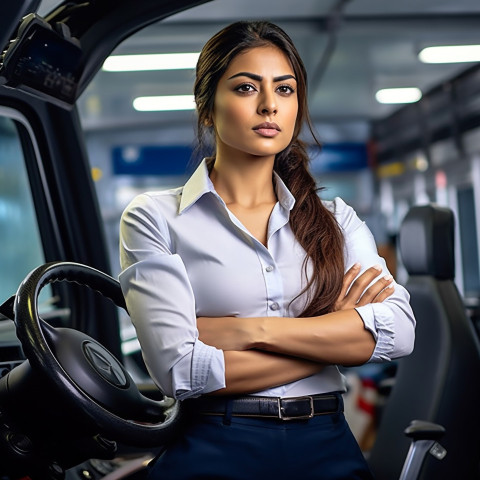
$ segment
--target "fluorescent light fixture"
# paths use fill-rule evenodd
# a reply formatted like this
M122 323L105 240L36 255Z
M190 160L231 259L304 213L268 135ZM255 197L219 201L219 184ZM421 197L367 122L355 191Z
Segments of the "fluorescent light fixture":
M434 46L425 48L420 52L418 56L421 61L425 63L451 63L474 62L480 62L480 45L456 45L454 46Z
M104 63L102 69L109 72L147 71L158 70L195 69L196 65L200 53L169 53L167 54L150 54L128 55L114 55L107 58Z
M194 95L171 95L169 96L157 96L139 97L134 99L133 104L134 109L138 111L165 111L188 110L194 110L195 108Z
M409 87L407 88L392 88L382 89L376 92L375 97L378 102L384 104L395 104L414 103L421 99L422 93L419 88L413 87Z

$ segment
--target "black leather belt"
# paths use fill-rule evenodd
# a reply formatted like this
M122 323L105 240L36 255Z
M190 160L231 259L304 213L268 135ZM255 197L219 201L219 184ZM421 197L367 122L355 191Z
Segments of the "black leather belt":
M343 410L343 405L340 394L324 394L320 395L280 398L282 397L247 396L230 398L212 397L202 397L183 401L189 411L206 415L222 415L229 414L233 416L263 418L274 418L284 420L295 420L308 419L318 415L323 415L336 413Z

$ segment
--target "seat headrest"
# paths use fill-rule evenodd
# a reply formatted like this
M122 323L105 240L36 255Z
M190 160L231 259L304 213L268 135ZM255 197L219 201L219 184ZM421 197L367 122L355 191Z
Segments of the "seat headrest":
M405 217L400 228L399 241L400 254L405 267L409 275L429 275L439 279L454 279L455 273L454 246L454 216L452 211L448 208L438 206L433 204L421 206L415 206L411 208Z

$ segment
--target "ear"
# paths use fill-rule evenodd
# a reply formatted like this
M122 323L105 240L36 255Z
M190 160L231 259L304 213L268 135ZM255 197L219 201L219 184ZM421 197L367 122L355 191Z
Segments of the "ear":
M214 126L213 119L210 117L206 118L205 118L203 123L205 127L212 127Z

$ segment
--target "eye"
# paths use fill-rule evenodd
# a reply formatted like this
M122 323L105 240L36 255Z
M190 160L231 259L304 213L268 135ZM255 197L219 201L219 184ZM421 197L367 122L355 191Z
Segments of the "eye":
M235 90L236 91L240 93L245 93L243 94L250 93L256 91L256 89L253 84L245 83L236 87Z
M283 95L287 96L292 94L296 91L295 90L292 86L285 84L287 85L279 85L277 88L277 92L278 92Z

